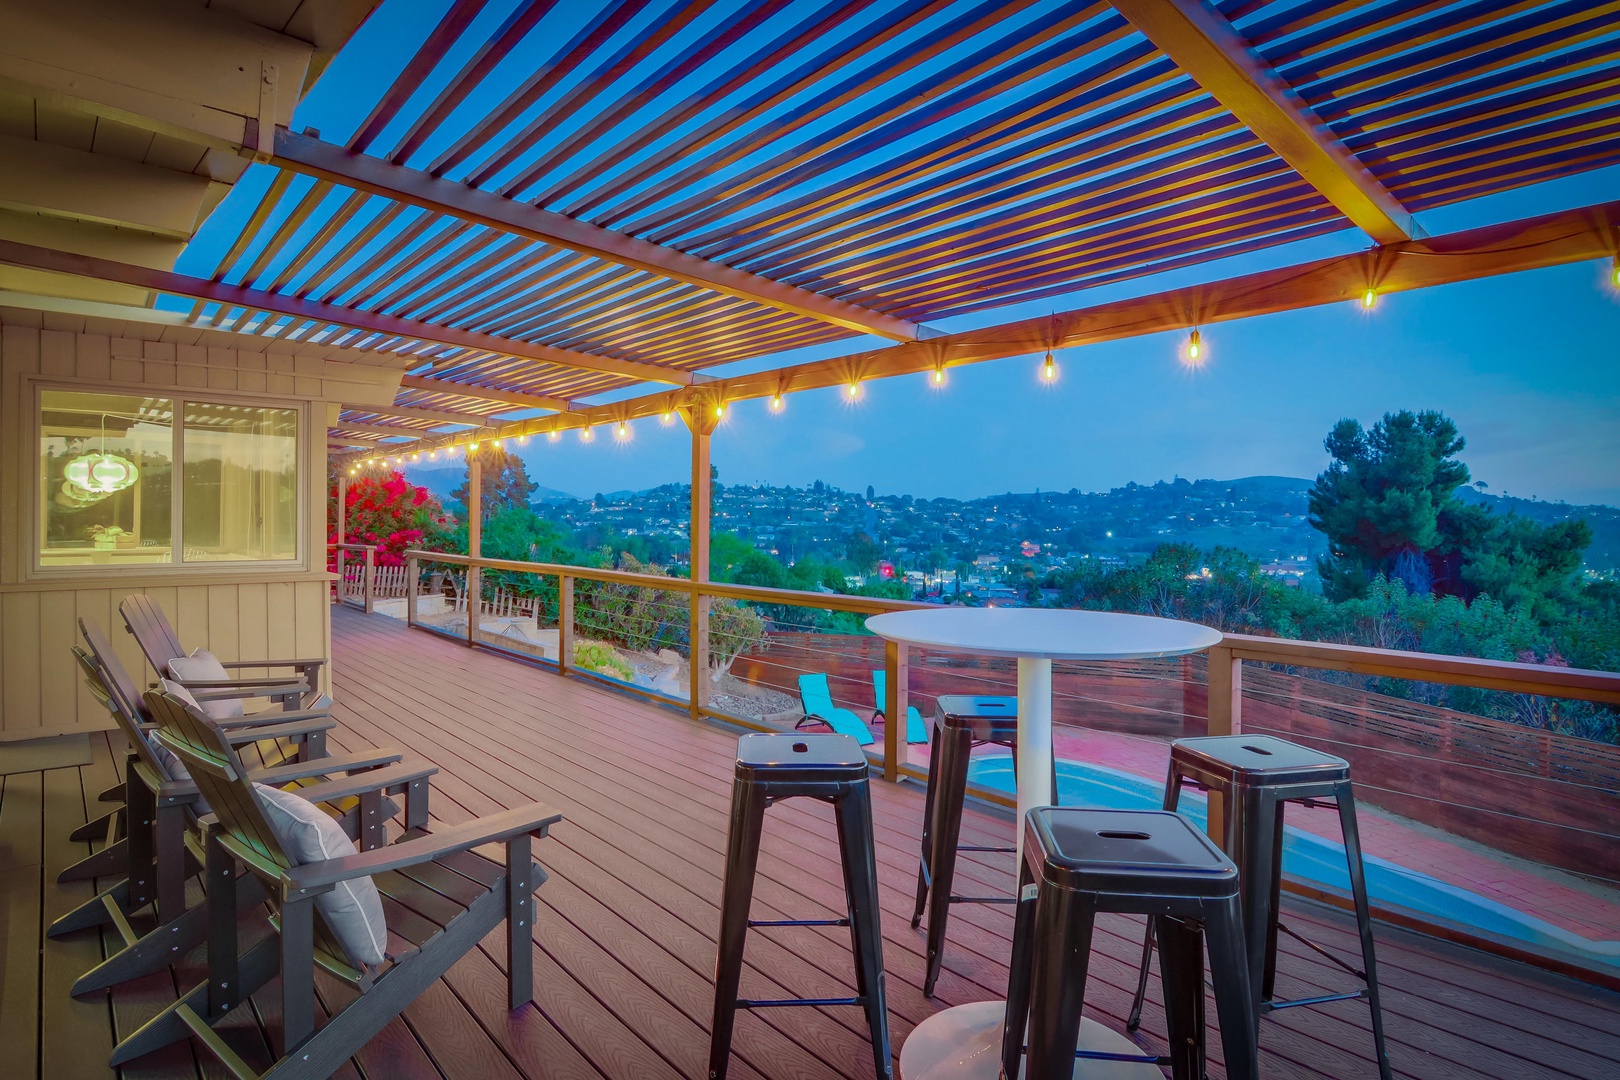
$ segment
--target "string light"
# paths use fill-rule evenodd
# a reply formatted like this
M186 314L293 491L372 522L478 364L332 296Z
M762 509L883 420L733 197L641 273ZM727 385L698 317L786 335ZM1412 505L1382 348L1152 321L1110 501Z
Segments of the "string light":
M667 409L662 413L661 422L666 426L673 423L675 415L673 410Z
M529 438L529 434L525 433L517 436L517 441L519 445L527 445Z
M501 448L502 444L502 440L498 438L492 440L492 447L497 449Z
M630 437L631 431L627 421L622 420L617 423L615 434L618 441L627 441Z
M1377 300L1377 294L1374 289L1368 288L1364 293L1361 299L1361 305L1364 310L1371 310L1375 307Z
M419 453L413 452L410 456L410 461L415 462L419 461Z
M475 441L469 443L468 448L469 453L476 452L479 448L479 443Z
M358 469L352 466L349 470L349 475L357 475Z
M771 397L769 407L772 412L781 412L784 407L784 400L782 394L776 393Z
M856 399L860 393L860 382L857 380L849 383L846 389L847 397L851 400Z
M726 406L724 402L717 402L714 407L714 417L718 420L723 419Z
M430 461L436 461L438 456L437 451L435 450L430 450L428 455Z
M588 426L581 429L580 439L584 442L593 441L594 435L592 428Z
M1611 283L1616 289L1620 289L1620 253L1614 257L1613 269L1611 275Z
M1042 380L1049 383L1054 381L1057 377L1057 366L1052 352L1048 349L1043 362L1041 372L1041 376Z
M1195 365L1199 363L1203 356L1203 346L1200 331L1194 329L1189 336L1186 354L1187 361L1191 364Z
M561 437L561 432L554 428L548 432L548 440L552 442L558 441Z
M930 379L931 385L937 388L945 386L946 380L946 375L943 365L939 365L933 369Z

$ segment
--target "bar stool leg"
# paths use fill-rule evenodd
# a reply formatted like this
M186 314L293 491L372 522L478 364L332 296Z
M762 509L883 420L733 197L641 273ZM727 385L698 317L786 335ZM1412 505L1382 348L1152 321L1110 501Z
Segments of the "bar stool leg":
M918 927L925 909L933 872L932 835L936 828L935 815L938 781L943 750L943 726L936 722L932 729L933 738L931 744L935 752L931 761L926 783L919 869L914 908L911 925L914 930Z
M1147 920L1136 990L1126 1026L1128 1031L1134 1032L1139 1029L1149 977L1155 939L1155 917L1150 915ZM1163 809L1174 812L1178 809L1180 792L1182 788L1182 778L1172 760L1167 777Z
M963 811L971 742L971 735L964 730L941 741L940 786L936 794L936 827L933 832L933 844L927 937L926 970L923 991L926 996L932 996L941 970Z
M1026 890L1033 892L1033 876L1027 864L1021 864L1012 945L1002 1048L1003 1075L1014 1079L1019 1073L1029 1012L1031 988L1031 967L1034 945L1034 924L1035 904L1033 895L1025 899Z
M1275 990L1282 867L1282 862L1286 801L1274 800L1270 809L1273 819L1271 846L1272 856L1269 894L1266 898L1268 917L1266 930L1265 951L1266 961L1259 989L1259 1001L1271 1001L1275 996Z
M752 784L738 782L734 786L721 910L721 924L716 967L714 1013L711 1027L710 1080L724 1080L728 1069L742 964L766 800L758 796Z
M840 799L835 800L835 814L840 842L856 974L857 990L862 999L870 1031L875 1068L878 1077L892 1076L893 1061L888 1030L880 919L870 792L865 781L850 785Z
M1242 928L1243 913L1240 901L1235 897L1207 903L1205 935L1210 955L1226 1070L1229 1080L1259 1080L1258 1053L1258 1015L1248 977L1248 959Z
M1172 1080L1202 1080L1204 1067L1204 1006L1203 933L1183 918L1159 916L1153 919L1159 946L1161 979L1164 995Z
M1238 868L1244 939L1248 957L1247 970L1256 1022L1261 1011L1261 991L1268 962L1267 947L1272 938L1275 915L1270 903L1279 855L1275 848L1276 831L1269 818L1276 812L1275 802L1265 789L1250 788L1231 794L1229 810L1234 816L1236 848L1232 858Z
M1026 1077L1030 1080L1051 1080L1073 1074L1095 918L1093 909L1073 892L1056 889L1042 889L1035 902L1034 934L1043 944L1031 960L1031 999L1038 1004L1030 1010Z
M1353 790L1347 781L1336 794L1352 892L1355 905L1372 1027L1381 1080L1391 1080L1392 1071L1387 1055L1376 968L1370 906L1366 888Z

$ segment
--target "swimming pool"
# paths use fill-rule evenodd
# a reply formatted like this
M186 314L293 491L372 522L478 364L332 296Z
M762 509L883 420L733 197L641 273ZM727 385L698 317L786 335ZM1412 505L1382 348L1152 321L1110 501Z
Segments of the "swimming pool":
M1368 891L1373 903L1396 906L1556 953L1575 956L1581 963L1620 969L1620 941L1593 941L1486 897L1390 861L1363 854ZM1089 806L1113 809L1159 809L1163 802L1163 784L1102 766L1060 759L1057 764L1060 803L1067 806ZM1342 845L1285 824L1283 863L1284 873L1307 884L1349 894L1349 882ZM1014 790L1010 755L975 756L969 767L969 780L1009 794ZM1198 791L1184 790L1179 809L1203 827L1207 821L1206 797Z

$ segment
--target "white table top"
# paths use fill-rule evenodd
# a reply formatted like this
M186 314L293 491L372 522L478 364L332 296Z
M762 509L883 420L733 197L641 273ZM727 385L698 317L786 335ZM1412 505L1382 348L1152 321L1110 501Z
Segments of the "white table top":
M1120 613L1059 609L941 607L933 610L911 610L871 616L865 622L870 632L890 640L917 646L982 655L1048 659L1112 660L1175 656L1204 650L1218 643L1223 635L1213 628L1190 622Z

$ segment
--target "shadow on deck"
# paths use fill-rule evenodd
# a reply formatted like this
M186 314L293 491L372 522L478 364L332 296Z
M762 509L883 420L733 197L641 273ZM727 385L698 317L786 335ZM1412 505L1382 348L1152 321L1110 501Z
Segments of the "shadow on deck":
M451 824L533 799L552 803L568 817L535 852L550 872L535 924L536 1007L505 1011L502 943L491 938L422 996L353 1062L346 1075L403 1080L416 1077L701 1078L707 1075L707 1036L734 734L649 704L406 629L401 623L336 608L332 615L341 748L394 744L436 762L433 816ZM66 839L117 776L114 747L99 735L90 766L0 777L0 895L5 933L0 981L0 1074L54 1078L101 1077L114 1035L129 1031L197 977L197 964L120 987L110 996L76 1003L66 989L103 950L95 934L41 944L41 926L91 893L89 883L58 887L54 874L89 850ZM1519 1079L1620 1076L1620 995L1381 924L1378 939L1392 1062L1401 1077ZM1011 928L1010 908L961 906L953 912L945 968L935 1001L922 997L923 934L909 927L923 801L920 787L874 783L890 1016L896 1050L916 1024L942 1006L1003 996ZM740 1013L731 1075L752 1080L871 1076L866 1035L855 1008ZM757 918L825 917L843 904L836 842L827 808L798 801L779 805L768 814L754 912ZM1374 1076L1364 1004L1350 1002L1283 1014L1263 1026L1263 1076L1346 1079ZM777 929L751 933L742 993L754 997L853 994L846 935L835 929ZM1087 999L1090 1015L1117 1029L1123 1026L1141 933L1139 921L1117 916L1101 920ZM1286 942L1278 989L1292 994L1344 986L1337 968ZM124 1070L129 1078L210 1077L223 1073L207 1056L176 1046ZM1337 911L1289 898L1289 923L1327 944L1351 952L1350 923ZM973 893L1011 892L1011 855L963 854L959 871ZM969 808L963 843L1007 843L1013 833L1009 814ZM263 1059L268 1012L240 1016L229 1038L251 1059ZM1155 987L1143 1030L1163 1031Z

